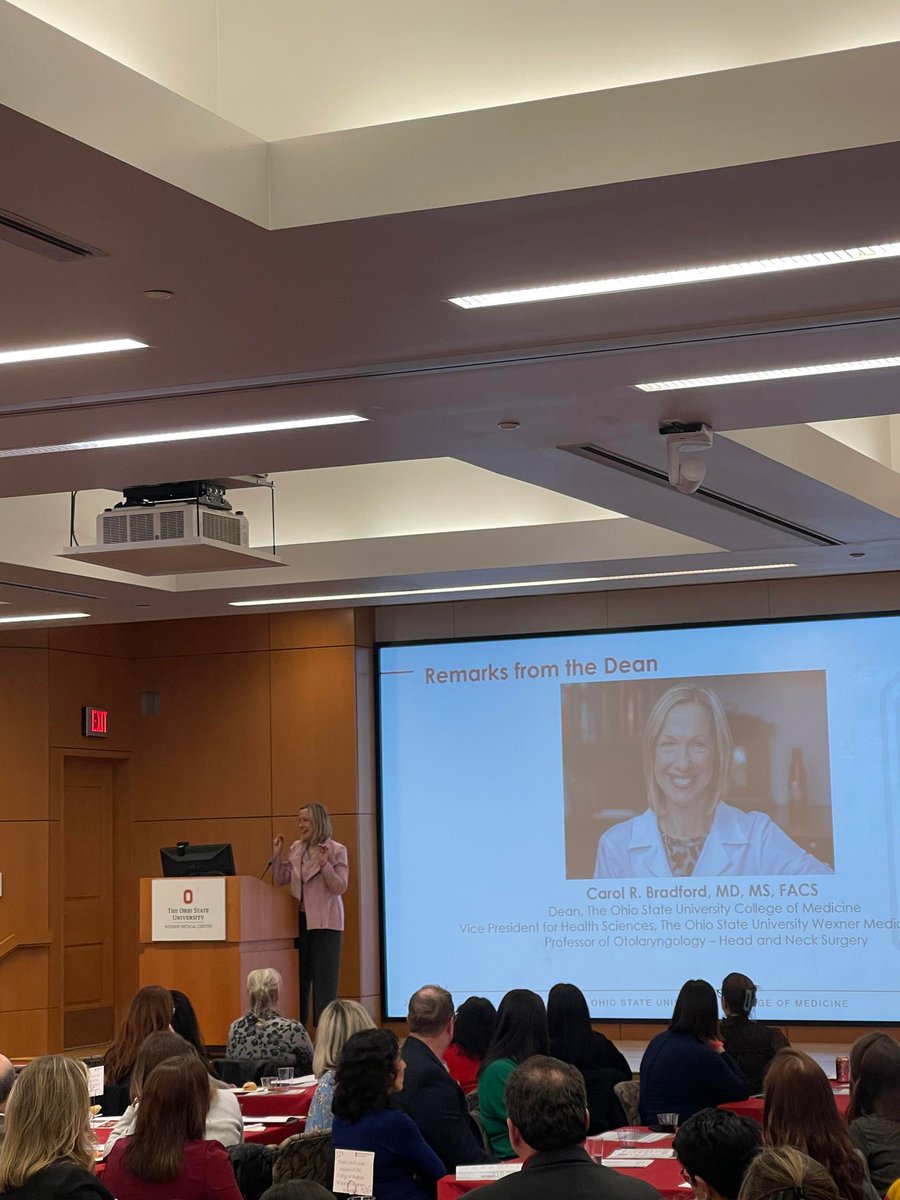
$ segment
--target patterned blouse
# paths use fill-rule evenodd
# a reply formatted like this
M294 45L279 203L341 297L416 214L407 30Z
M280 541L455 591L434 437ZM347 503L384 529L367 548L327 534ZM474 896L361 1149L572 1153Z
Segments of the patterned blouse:
M274 1011L263 1018L249 1013L233 1022L229 1031L225 1057L252 1059L296 1059L296 1074L303 1075L310 1073L314 1046L302 1022L280 1016Z
M329 1067L320 1077L310 1107L305 1128L305 1132L330 1132L333 1124L332 1103L334 1088L335 1070Z
M706 840L705 834L697 838L676 838L660 830L672 877L683 877L692 875Z

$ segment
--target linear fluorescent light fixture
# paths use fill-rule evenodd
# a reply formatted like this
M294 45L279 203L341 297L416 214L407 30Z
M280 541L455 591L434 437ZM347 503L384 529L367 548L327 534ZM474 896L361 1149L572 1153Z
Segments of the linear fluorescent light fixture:
M877 245L829 250L769 258L564 283L450 298L450 303L464 309L471 309L541 301L609 294L743 277L900 257L900 241Z
M880 358L782 368L670 380L647 382L633 385L639 390L646 392L661 392L775 380L797 378L900 367L900 355Z
M254 599L228 602L231 607L256 607L316 603L331 601L356 601L429 595L470 593L555 586L570 586L609 582L723 574L789 569L797 567L797 563L782 563L745 566L720 567L587 577L562 578L420 588L269 599Z
M0 624L11 624L45 622L88 618L90 614L82 612L64 612L62 613L47 613L0 617Z
M355 414L343 414L334 416L297 419L156 433L121 436L67 443L28 447L0 449L0 459L46 454L127 447L246 435L277 431L294 430L362 422L368 419Z
M39 361L117 352L143 348L147 348L147 343L131 338L113 339L12 350L0 351L0 365Z

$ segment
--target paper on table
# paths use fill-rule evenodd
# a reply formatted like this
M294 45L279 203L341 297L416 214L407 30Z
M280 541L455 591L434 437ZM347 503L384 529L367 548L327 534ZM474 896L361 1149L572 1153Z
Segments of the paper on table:
M670 1159L674 1157L674 1151L670 1148L650 1148L646 1149L636 1148L621 1148L614 1151L609 1157L614 1160L650 1159Z
M105 1085L104 1080L104 1065L99 1065L88 1068L89 1084L89 1093L90 1097L99 1097L103 1095Z
M644 1157L624 1160L626 1159L611 1157L602 1159L602 1165L613 1168L626 1166L632 1168L648 1167L652 1165L653 1159Z
M521 1170L523 1164L519 1162L507 1162L495 1164L477 1164L457 1166L455 1175L456 1181L469 1181L496 1180Z
M244 1125L244 1132L263 1132L266 1128L266 1124L256 1123Z
M334 1174L332 1184L332 1191L346 1193L352 1196L372 1196L373 1190L374 1152L337 1149L334 1152Z
M646 1131L636 1135L631 1135L631 1140L642 1144L647 1143L652 1143L664 1140L673 1135L661 1132ZM606 1131L601 1134L592 1135L592 1140L616 1141L620 1141L621 1130L614 1130L610 1131Z
M294 1123L305 1121L305 1119L294 1115L274 1115L257 1114L250 1116L244 1116L243 1119L245 1126L249 1123L254 1124L261 1122L268 1125L272 1125Z

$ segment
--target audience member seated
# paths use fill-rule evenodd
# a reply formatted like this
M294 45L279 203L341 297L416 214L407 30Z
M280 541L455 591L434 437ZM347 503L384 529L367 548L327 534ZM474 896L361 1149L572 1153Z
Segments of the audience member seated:
M854 1144L866 1160L872 1183L878 1193L884 1195L900 1175L900 1045L886 1033L869 1033L855 1043L850 1056L851 1098L848 1116L850 1136Z
M5 1056L0 1053L0 1142L4 1135L6 1106L15 1078L15 1069L11 1061Z
M701 1109L748 1098L748 1084L736 1064L725 1051L719 1035L716 993L706 980L689 980L681 988L668 1030L653 1038L645 1051L640 1068L640 1113L642 1124L656 1125L660 1114L677 1113L682 1121Z
M14 1197L18 1200L113 1200L111 1192L94 1176L94 1139L90 1125L88 1079L87 1070L80 1061L55 1055L36 1059L22 1070L11 1092L5 1114L5 1135L0 1152L0 1195Z
M144 1082L159 1063L175 1058L185 1056L197 1058L201 1062L193 1045L169 1030L149 1035L139 1051L131 1077L131 1103L114 1127L105 1147L105 1154L108 1155L119 1138L131 1135L135 1129L139 1103ZM204 1130L204 1140L216 1140L226 1147L239 1144L243 1141L243 1119L236 1096L227 1086L210 1077L210 1102Z
M374 1152L374 1194L378 1200L425 1200L432 1195L437 1181L445 1172L444 1165L427 1143L409 1115L390 1108L391 1095L402 1089L405 1066L396 1036L388 1030L374 1029L361 1031L348 1038L337 1064L333 1105L332 1141L334 1149Z
M787 1147L777 1148L764 1147L747 1168L738 1200L841 1200L836 1184L828 1172L822 1165L798 1150Z
M675 1153L689 1179L695 1200L737 1200L746 1170L762 1147L762 1130L757 1122L725 1110L709 1108L700 1111L680 1125L673 1142Z
M443 1056L451 1042L454 1029L454 1004L450 992L436 985L428 985L418 990L409 1000L407 1021L409 1033L402 1050L405 1072L403 1087L393 1103L413 1119L430 1147L442 1161L447 1172L452 1174L459 1165L489 1162L492 1158L485 1149L460 1085L452 1078L443 1061Z
M335 1200L334 1193L315 1181L309 1180L291 1180L286 1182L274 1185L266 1190L259 1200Z
M832 1177L843 1200L879 1200L872 1186L864 1160L855 1150L846 1123L838 1113L832 1088L823 1070L811 1057L793 1048L778 1052L765 1077L764 1136L767 1144L776 1147L791 1147L803 1152L824 1166Z
M608 1038L592 1029L587 1001L579 988L572 984L560 983L550 989L547 1010L551 1055L578 1068L584 1077L587 1093L590 1118L588 1133L593 1134L618 1127L625 1123L625 1114L613 1089L616 1083L632 1080L632 1071L626 1059Z
M185 1055L162 1062L154 1068L143 1082L134 1133L119 1140L109 1155L103 1180L119 1200L242 1200L227 1152L219 1142L203 1140L210 1102L209 1074L195 1055Z
M130 1100L129 1080L139 1049L149 1034L170 1028L174 1009L173 997L167 988L151 985L140 989L133 998L128 1012L112 1044L104 1057L104 1078L105 1088L101 1109L106 1116L115 1116L123 1114Z
M508 1108L510 1141L515 1155L525 1161L522 1169L478 1191L479 1200L654 1200L660 1200L656 1189L643 1180L626 1176L594 1162L584 1148L588 1117L583 1076L574 1066L546 1056L534 1056L515 1068L506 1082L506 1103Z
M477 1091L478 1071L496 1028L497 1013L493 1003L488 999L481 997L470 997L460 1007L456 1013L452 1040L443 1057L451 1076L459 1083L466 1095Z
M723 981L721 991L722 1007L725 1017L720 1026L721 1038L727 1050L747 1080L752 1095L761 1093L766 1070L777 1051L790 1045L789 1040L780 1029L752 1020L751 1015L757 1001L757 987L745 974L731 973Z
M247 990L251 1011L233 1022L229 1030L226 1053L229 1059L282 1059L295 1061L297 1075L309 1074L312 1067L313 1047L309 1035L301 1022L279 1015L277 1008L281 983L281 975L271 967L250 971L247 980Z
M535 992L525 989L514 989L507 993L500 1003L496 1030L479 1072L478 1095L481 1120L492 1151L496 1156L507 1159L515 1156L509 1137L504 1091L507 1080L515 1068L533 1055L548 1056L549 1038L546 1009L543 1000Z
M173 1000L173 1014L171 1022L172 1030L183 1038L193 1046L201 1060L211 1072L211 1064L200 1028L197 1016L189 997L185 993L171 988L171 993Z
M342 1049L349 1037L362 1030L375 1028L375 1024L366 1009L356 1001L337 999L328 1004L323 1011L317 1029L312 1069L318 1081L305 1126L306 1132L329 1132L332 1125L332 1104L335 1068Z

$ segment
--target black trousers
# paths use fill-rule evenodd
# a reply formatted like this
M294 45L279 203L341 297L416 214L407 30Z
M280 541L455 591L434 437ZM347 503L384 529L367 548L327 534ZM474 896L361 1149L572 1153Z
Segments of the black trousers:
M297 944L299 953L300 1005L300 1020L304 1025L308 1024L310 988L312 992L314 1023L318 1024L322 1011L337 996L338 988L342 931L323 929L311 930L307 928L305 912L301 910L299 933Z

